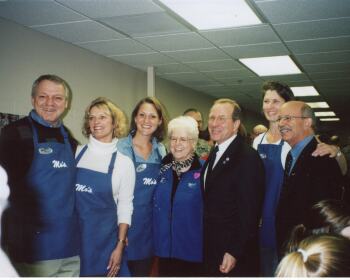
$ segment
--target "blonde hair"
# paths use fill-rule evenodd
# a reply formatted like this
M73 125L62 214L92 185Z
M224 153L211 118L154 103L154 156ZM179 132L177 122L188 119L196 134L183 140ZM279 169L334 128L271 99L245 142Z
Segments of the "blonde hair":
M93 107L102 108L106 109L110 114L112 118L112 122L115 126L113 132L113 136L118 138L126 136L128 129L127 124L127 120L126 116L122 110L111 101L104 97L98 97L89 104L85 111L83 129L82 127L82 132L85 137L89 137L91 133L89 123L89 116L90 112Z
M342 236L326 234L320 235L313 235L301 241L297 250L286 255L279 264L276 273L276 277L344 277L350 275L350 240Z

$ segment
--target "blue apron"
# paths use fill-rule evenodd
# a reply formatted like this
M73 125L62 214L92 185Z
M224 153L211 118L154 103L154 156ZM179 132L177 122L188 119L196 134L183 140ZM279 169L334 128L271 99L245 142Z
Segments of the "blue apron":
M140 260L152 257L154 255L153 242L152 220L153 202L152 202L155 186L157 183L157 178L159 174L161 158L158 152L157 154L159 163L137 163L134 151L132 149L133 160L136 170L136 175L133 205L134 207L131 226L128 232L128 245L126 249L127 250L128 260Z
M282 148L284 143L282 139L279 145L271 144L258 144L258 152L260 156L264 163L265 169L265 195L263 207L262 222L260 230L260 246L263 248L276 248L275 214L283 181L284 172L283 167L281 162L281 158ZM263 141L263 137L261 141Z
M84 168L77 168L76 191L76 203L79 216L80 231L81 237L81 251L80 255L81 263L80 276L106 276L108 273L107 267L112 251L116 248L118 235L117 212L117 207L113 198L112 185L112 175L117 153L115 151L112 155L108 170L108 174ZM77 165L87 149L87 144L81 151L76 159ZM118 276L122 276L126 267L126 263L123 255L121 269Z
M67 134L62 125L61 132L64 138L64 143L52 142L39 143L37 131L30 117L28 119L31 125L33 133L34 154L32 163L26 177L26 184L23 188L24 201L21 199L17 205L15 200L11 206L12 219L14 219L9 226L9 235L14 243L9 245L10 255L14 255L14 260L20 262L28 262L68 258L79 254L79 232L75 210L74 182L76 173L74 157L68 138Z

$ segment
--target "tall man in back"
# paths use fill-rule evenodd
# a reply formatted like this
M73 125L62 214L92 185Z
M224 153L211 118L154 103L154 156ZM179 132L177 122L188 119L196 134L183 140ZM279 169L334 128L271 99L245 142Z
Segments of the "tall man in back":
M78 254L79 236L79 230L74 208L75 194L75 166L74 153L77 143L63 125L61 119L68 106L68 101L70 92L68 84L60 77L53 75L42 75L33 83L31 97L33 108L28 117L19 120L7 126L1 131L0 144L0 162L8 173L10 190L9 207L4 216L5 221L2 228L3 232L3 245L20 276L38 277L42 276L47 277L61 276L70 277L79 275L80 263Z
M284 254L285 244L288 239L292 229L295 225L302 224L307 217L308 212L314 204L321 200L331 198L341 198L341 172L336 159L327 156L319 157L313 157L311 153L315 150L318 143L314 135L315 119L313 111L306 103L299 101L291 101L282 105L279 115L278 124L283 140L287 142L292 148L288 154L285 165L285 171L284 178L276 213L276 224L277 246L279 250L280 257Z
M210 111L208 125L211 138L216 144L202 170L202 181L204 189L204 269L205 276L258 276L258 245L257 241L258 225L262 210L262 203L264 192L264 169L263 164L257 152L245 143L244 139L238 133L241 122L241 110L238 104L230 99L220 99L215 102Z

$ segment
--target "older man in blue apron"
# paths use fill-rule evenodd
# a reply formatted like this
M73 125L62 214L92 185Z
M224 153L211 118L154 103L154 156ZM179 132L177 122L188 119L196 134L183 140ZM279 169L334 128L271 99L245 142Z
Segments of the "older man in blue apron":
M34 108L27 117L17 121L5 127L1 134L0 151L0 161L8 173L10 190L9 207L4 215L5 220L3 227L3 245L20 276L39 277L39 276L50 277L62 276L67 277L78 276L80 264L79 256L79 235L78 224L75 209L75 192L74 187L76 170L75 166L74 153L77 143L62 124L61 117L68 107L69 87L67 83L59 77L54 75L42 75L34 83L32 89L32 104Z

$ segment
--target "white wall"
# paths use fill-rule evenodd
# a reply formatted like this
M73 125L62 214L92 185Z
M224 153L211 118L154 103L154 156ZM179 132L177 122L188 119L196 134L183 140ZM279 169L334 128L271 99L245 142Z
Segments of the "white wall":
M136 102L147 95L147 73L117 62L57 39L0 18L0 83L1 87L0 96L0 112L26 115L31 110L30 93L32 82L39 76L46 73L56 74L67 80L73 91L71 109L63 121L70 128L76 138L81 141L85 141L81 133L81 127L83 114L86 107L95 97L102 96L109 98L122 108L129 116ZM158 78L156 78L156 95L167 108L171 117L179 116L186 108L194 107L202 111L205 118L214 99L209 96L171 82ZM246 117L246 123L254 122L255 116L248 114L252 119Z

